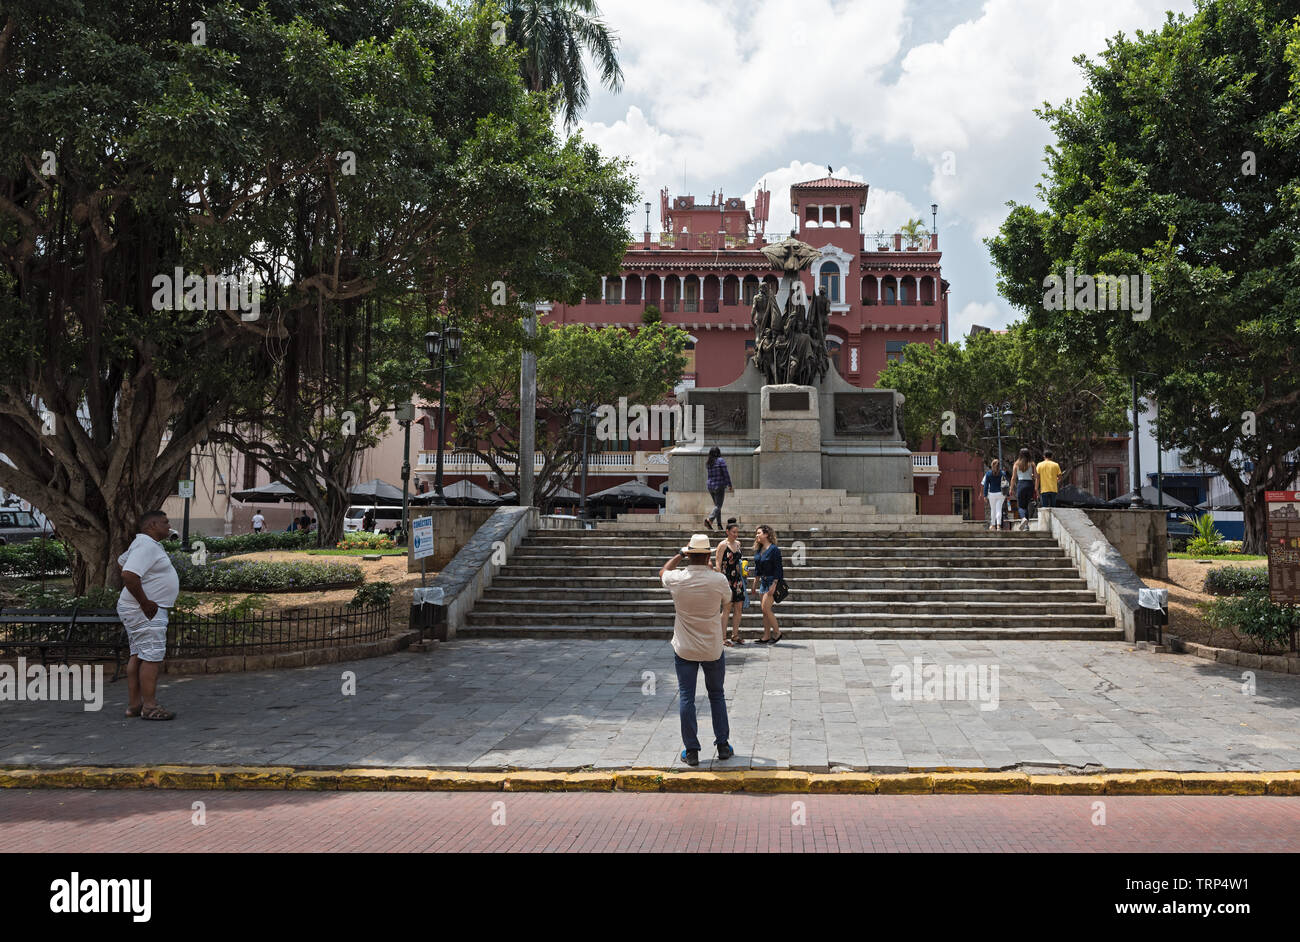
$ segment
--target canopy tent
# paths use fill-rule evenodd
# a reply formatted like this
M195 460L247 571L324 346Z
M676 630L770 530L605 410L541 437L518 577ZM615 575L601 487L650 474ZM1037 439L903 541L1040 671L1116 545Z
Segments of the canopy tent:
M1072 484L1068 484L1060 488L1058 495L1058 506L1075 508L1106 507L1106 501L1084 489Z
M555 493L548 498L551 503L560 502L581 502L581 495L568 488L561 486ZM505 503L509 504L517 500L517 491L511 491L501 495L501 500Z
M356 485L349 489L349 498L355 503L377 505L402 505L402 491L390 484L379 479L372 480Z
M601 504L614 504L640 507L663 506L667 500L660 491L635 481L629 481L601 491L588 495L588 503Z
M253 488L233 492L231 496L235 499L244 502L264 503L297 502L301 500L291 488L277 480L268 484Z
M443 487L443 493L449 505L492 505L502 503L502 498L473 483L468 479L462 479ZM437 497L433 489L411 498L411 504L427 505Z
M1151 508L1156 508L1158 493L1156 488L1152 486L1143 486L1141 489L1142 497L1146 505ZM1104 506L1115 508L1124 508L1130 506L1134 493L1131 491L1125 494L1107 501ZM1165 492L1163 496L1163 508L1168 509L1192 509L1190 505L1176 498Z
M1202 510L1207 510L1212 512L1216 510L1231 511L1240 511L1242 508L1238 497L1232 493L1228 493L1197 504L1195 509Z

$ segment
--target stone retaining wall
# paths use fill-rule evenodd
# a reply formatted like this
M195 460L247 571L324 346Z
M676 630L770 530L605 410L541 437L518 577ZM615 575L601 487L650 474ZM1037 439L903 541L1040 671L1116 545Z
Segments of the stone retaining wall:
M1125 633L1125 639L1131 643L1135 641L1135 612L1138 607L1139 591L1146 587L1123 557L1082 509L1058 508L1039 508L1038 527L1050 532L1078 568L1081 575Z

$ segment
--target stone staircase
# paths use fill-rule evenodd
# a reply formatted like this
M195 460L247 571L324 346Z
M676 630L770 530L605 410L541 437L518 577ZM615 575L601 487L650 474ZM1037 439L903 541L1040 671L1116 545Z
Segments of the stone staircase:
M905 531L890 525L852 531L809 528L789 529L774 523L792 595L776 608L782 631L789 639L844 638L1123 640L1123 633L1049 534L1036 532L988 532L979 527L948 524L945 529L921 530L915 523ZM653 516L653 532L619 526L600 530L535 530L512 554L458 632L463 637L601 638L670 638L674 604L657 576L659 568L699 527L676 528ZM762 627L756 603L742 615L742 630L751 640ZM741 546L749 557L753 530L742 536Z

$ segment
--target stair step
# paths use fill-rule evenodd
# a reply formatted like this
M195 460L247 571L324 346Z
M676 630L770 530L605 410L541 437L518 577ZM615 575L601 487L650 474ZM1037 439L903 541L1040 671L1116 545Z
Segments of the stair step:
M818 639L862 640L873 639L904 640L1051 640L1124 641L1124 632L1117 628L1055 627L1045 624L1038 627L980 627L946 628L897 626L886 627L782 628L783 644ZM623 625L610 625L595 627L515 624L510 626L470 625L460 630L459 637L474 638L498 637L509 638L531 638L540 640L625 638L634 639L671 640L672 630ZM748 644L728 651L728 658L747 652L766 651L770 646ZM742 634L752 643L761 630L744 624Z

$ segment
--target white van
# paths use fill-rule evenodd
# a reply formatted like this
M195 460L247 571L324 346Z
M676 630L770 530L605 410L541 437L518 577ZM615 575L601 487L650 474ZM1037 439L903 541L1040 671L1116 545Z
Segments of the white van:
M353 505L349 507L345 515L344 532L361 532L363 519L368 511L374 511L374 525L371 532L382 533L391 533L400 528L402 517L402 508L398 506Z

